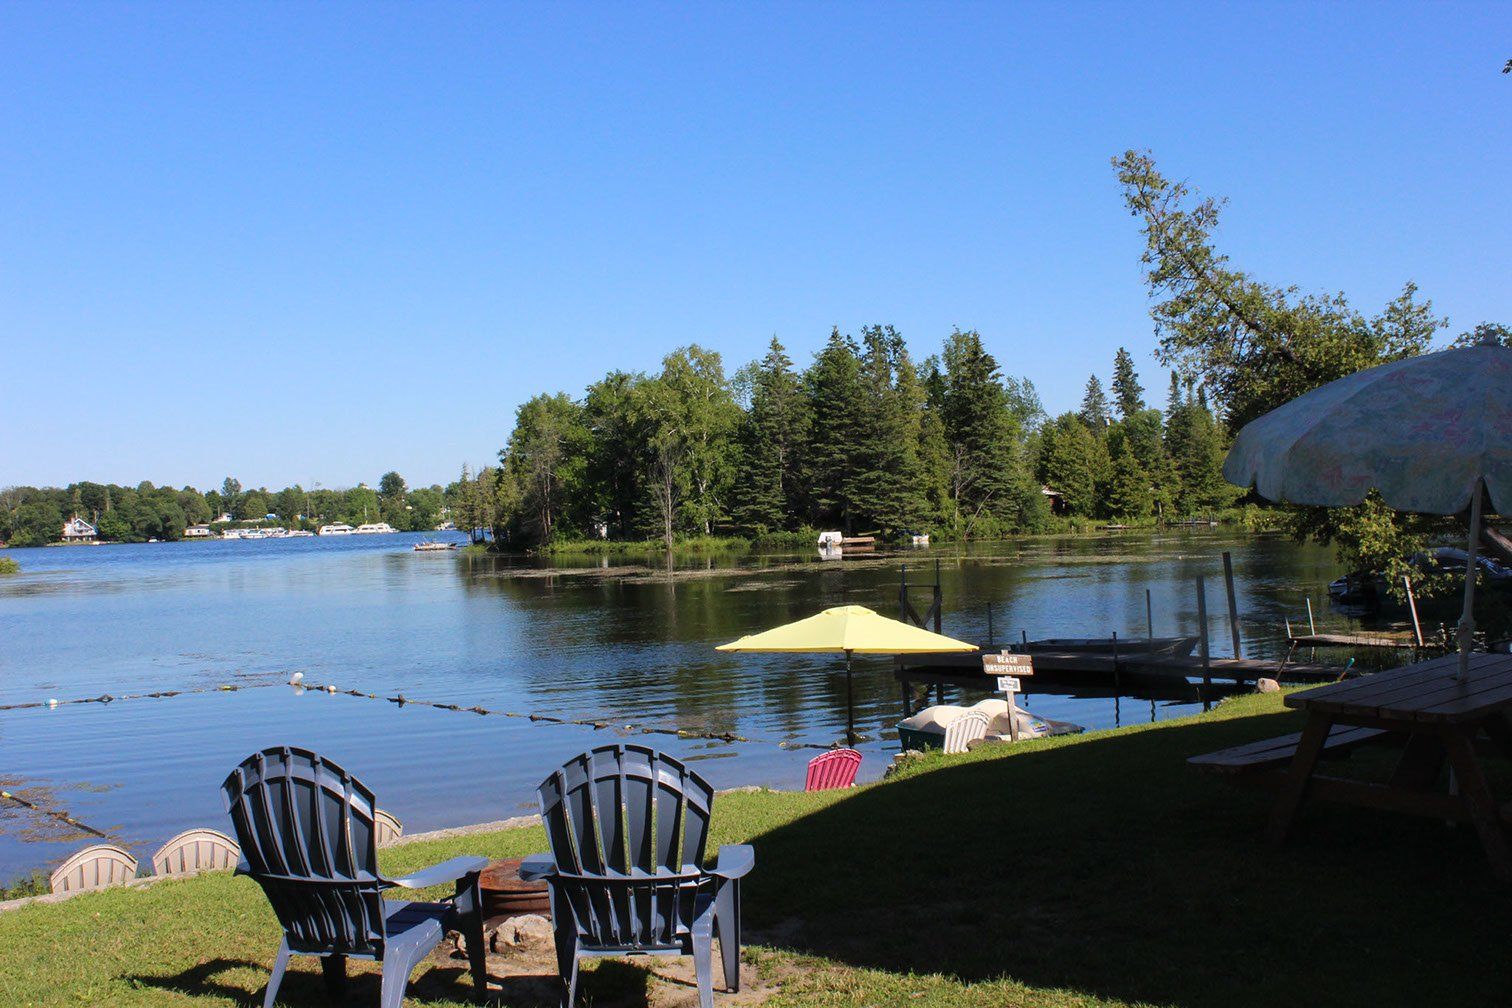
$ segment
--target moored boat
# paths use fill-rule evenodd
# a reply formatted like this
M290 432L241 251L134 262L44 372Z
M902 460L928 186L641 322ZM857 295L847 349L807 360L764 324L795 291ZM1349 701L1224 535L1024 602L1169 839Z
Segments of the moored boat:
M1199 642L1196 636L1183 637L1127 638L1050 638L1030 641L1014 646L1015 651L1032 654L1038 652L1101 654L1114 654L1151 653L1175 656L1186 656L1193 652Z
M384 521L377 523L368 523L361 525L356 528L351 530L353 534L389 534L396 533L399 531Z
M322 536L335 535L346 535L353 534L354 530L352 526L344 523L334 523L319 527L318 534Z

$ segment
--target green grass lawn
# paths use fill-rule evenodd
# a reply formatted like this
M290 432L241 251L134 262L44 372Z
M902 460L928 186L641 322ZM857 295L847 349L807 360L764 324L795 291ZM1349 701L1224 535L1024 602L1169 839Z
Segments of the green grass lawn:
M1500 956L1512 927L1512 893L1492 881L1472 830L1351 808L1311 805L1288 847L1274 850L1262 840L1267 798L1187 770L1185 756L1296 729L1274 695L1229 701L1209 715L1160 725L983 749L964 757L926 757L897 778L842 794L734 793L718 798L715 840L754 842L758 860L744 894L750 959L763 974L781 976L769 1005L1063 1006L1500 1005L1512 1004L1512 974ZM0 915L0 1004L9 1005L258 1005L278 933L261 893L247 880L219 875L86 896ZM544 848L539 828L397 847L385 853L385 866L396 872L468 851L504 857ZM407 1004L468 1004L471 991L462 962L417 971ZM314 960L296 960L282 993L289 1006L325 1004ZM587 980L587 993L600 1003L622 1003L628 970L607 964ZM351 1003L377 1003L371 968L364 974Z

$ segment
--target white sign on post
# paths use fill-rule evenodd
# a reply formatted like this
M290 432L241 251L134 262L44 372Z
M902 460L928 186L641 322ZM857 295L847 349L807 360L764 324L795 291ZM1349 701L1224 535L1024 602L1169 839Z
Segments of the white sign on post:
M1005 693L1007 697L1009 722L1009 733L1012 741L1017 742L1019 737L1016 713L1015 694L1022 689L1020 676L1033 676L1032 655L1006 652L999 654L983 654L983 669L986 674L995 676L997 691Z

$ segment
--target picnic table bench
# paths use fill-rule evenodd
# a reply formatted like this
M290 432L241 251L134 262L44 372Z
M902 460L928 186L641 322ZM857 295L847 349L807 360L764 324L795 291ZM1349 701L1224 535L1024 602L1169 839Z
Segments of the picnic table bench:
M1457 654L1287 695L1283 703L1307 714L1304 731L1195 757L1188 761L1201 769L1275 786L1278 791L1266 835L1274 843L1284 842L1306 798L1311 797L1474 824L1496 876L1512 882L1512 849L1507 832L1512 806L1503 807L1492 794L1481 759L1481 749L1512 758L1512 654L1474 654L1465 681L1459 680ZM1367 745L1398 745L1402 752L1388 782L1374 782L1317 774L1319 762ZM1446 763L1452 769L1452 787L1439 787Z
M1266 772L1283 769L1293 759L1302 738L1302 732L1296 732L1188 758L1188 763L1196 768L1215 774L1263 780ZM1361 746L1376 744L1389 744L1393 734L1383 729L1336 725L1330 731L1319 754L1321 758L1346 756Z

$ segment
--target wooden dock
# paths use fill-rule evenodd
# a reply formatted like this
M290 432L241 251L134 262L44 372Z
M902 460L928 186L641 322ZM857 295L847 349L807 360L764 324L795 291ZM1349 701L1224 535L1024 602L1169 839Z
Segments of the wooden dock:
M1426 646L1420 648L1410 636L1320 633L1293 636L1289 641L1290 646L1296 648L1321 648L1334 647L1400 649L1411 650L1416 649L1429 650Z
M1034 677L1024 679L1025 692L1085 697L1125 697L1182 702L1200 702L1250 690L1258 678L1276 678L1289 682L1334 682L1347 674L1345 666L1288 662L1283 669L1277 660L1210 658L1206 671L1206 686L1202 659L1198 656L1149 653L1050 652L1037 650L1033 653ZM947 686L994 692L995 680L984 673L979 654L913 654L898 659L896 673L904 699L905 711L910 710L915 687L922 686L938 691Z

